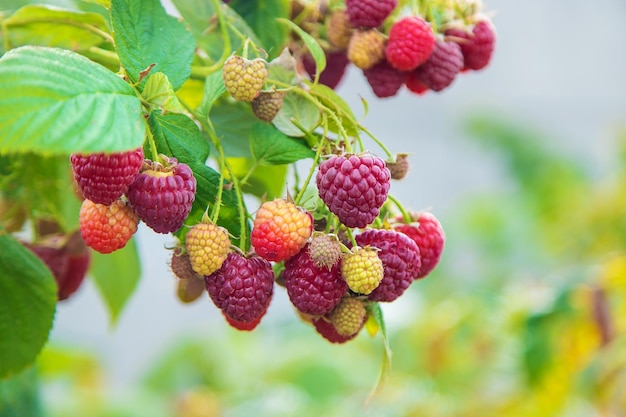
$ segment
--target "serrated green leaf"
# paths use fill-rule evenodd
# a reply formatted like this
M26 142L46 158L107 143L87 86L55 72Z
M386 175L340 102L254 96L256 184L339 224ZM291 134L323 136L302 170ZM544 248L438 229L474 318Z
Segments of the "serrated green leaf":
M159 152L168 155L176 157L179 162L190 164L199 163L203 165L209 156L210 148L206 138L200 131L196 124L190 118L183 114L167 113L164 114L159 111L155 111L150 114L149 123L151 129Z
M233 103L221 103L212 107L209 117L218 138L221 142L225 155L229 157L238 157L251 158L249 142L250 133L253 125L259 121L252 112L248 103L243 103L239 102Z
M125 245L125 247L114 252L106 255L95 252L92 253L92 264L90 270L93 280L107 308L110 318L110 322L113 326L117 321L123 309L134 292L141 276L140 264L134 237Z
M358 122L352 110L346 101L332 89L325 85L319 83L310 85L312 94L316 96L321 102L325 106L331 110L337 117L348 136L356 136L358 133ZM335 133L339 132L338 123L332 118L328 116L329 130Z
M216 100L220 97L226 92L226 88L223 79L221 70L214 73L207 77L205 82L202 102L200 106L200 113L206 117L209 113L212 107Z
M51 272L40 259L11 236L0 232L0 379L15 374L34 362L38 354L46 342L52 327L57 299L57 288L55 280Z
M324 71L327 63L325 53L315 38L314 38L292 21L284 18L279 18L278 21L285 24L298 34L309 50L315 62L316 67L314 84L317 84L319 79L320 74Z
M278 55L287 41L288 32L284 26L275 24L275 19L280 18L288 19L290 8L289 0L268 0L260 1L238 0L234 0L229 3L229 7L235 10L248 24L257 35L271 58Z
M109 32L107 23L102 15L95 13L89 13L58 9L42 5L29 5L20 9L3 21L7 31L9 44L13 47L28 45L53 46L79 51L101 44L107 40L106 36ZM102 31L103 35L98 33Z
M218 61L223 54L224 50L225 40L222 35L222 31L219 25L216 11L213 1L199 0L173 0L172 2L183 18L188 25L199 48L205 52L210 57L212 61ZM254 32L248 25L245 20L227 5L223 3L222 8L223 15L228 25L227 30L231 45L231 50L225 52L227 57L233 50L237 50L243 43L242 35L245 38L250 38L253 43L262 47L263 45Z
M152 108L160 108L163 112L178 113L184 113L185 110L179 101L170 82L166 75L160 72L158 72L149 76L142 92L142 95L145 101L150 104Z
M251 152L253 156L259 164L273 165L288 164L302 159L314 157L315 152L300 140L288 137L270 124L259 122L253 126L250 136L250 144Z
M2 96L0 103L0 153L31 152L47 154L68 154L74 152L121 151L139 147L144 140L145 126L141 112L141 103L130 86L117 76L105 68L71 51L54 48L25 46L8 51L0 60L0 89Z
M172 16L168 15L159 0L111 0L111 19L117 52L130 80L137 83L141 72L147 69L150 65L155 64L151 72L161 72L166 74L175 90L179 89L189 77L195 48L195 43L192 35L187 29L184 23Z
M279 113L274 119L272 123L282 132L287 136L298 137L303 137L304 133L290 121L295 118L309 133L319 125L320 117L320 111L314 103L294 92L288 92L283 99L283 105Z

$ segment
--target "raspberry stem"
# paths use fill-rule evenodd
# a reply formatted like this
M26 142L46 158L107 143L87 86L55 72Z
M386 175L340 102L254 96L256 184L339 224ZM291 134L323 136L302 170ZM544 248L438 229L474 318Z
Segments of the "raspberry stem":
M294 204L299 205L300 202L308 186L318 164L322 151L323 147L319 145L314 157L312 166L302 186L299 191L294 200ZM312 136L298 121L292 119L292 123L299 129L303 132L308 141ZM315 140L315 138L312 139Z
M150 149L151 155L151 159L154 161L159 161L159 155L157 147L152 133L149 126L146 126L146 134L148 141Z
M399 210L401 213L403 218L406 223L411 223L412 221L412 217L409 212L405 209L399 200L394 197L390 194L388 194L387 197Z
M385 153L390 160L391 160L395 159L393 155L385 145L368 130L368 129L361 125L359 125L359 128L375 142Z

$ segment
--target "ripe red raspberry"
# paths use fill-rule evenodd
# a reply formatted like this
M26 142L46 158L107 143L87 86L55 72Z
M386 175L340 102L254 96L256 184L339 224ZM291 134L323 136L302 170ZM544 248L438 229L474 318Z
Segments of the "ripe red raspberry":
M228 324L240 331L251 331L258 326L262 319L266 313L267 307L258 317L251 321L247 322L238 321L230 317L226 313L222 312ZM271 303L271 297L267 304Z
M385 59L373 67L363 71L368 83L377 97L382 98L390 97L396 95L404 83L407 75L407 73L393 68Z
M421 213L412 213L412 223L406 224L401 215L395 219L401 224L394 225L394 229L405 234L415 241L420 250L421 260L421 267L415 279L424 277L430 273L438 263L442 254L445 242L445 233L440 223L432 213L427 212Z
M402 295L417 275L421 266L421 261L419 249L416 243L403 233L392 230L382 230L370 229L356 236L355 240L359 246L371 246L379 249L378 255L384 266L384 277L378 286L369 294L368 299L375 301L383 301L390 302Z
M409 73L405 81L407 88L413 93L419 95L424 95L430 89L425 85L421 79L420 75L419 66L417 69Z
M319 164L316 180L319 195L331 212L335 214L344 225L351 228L357 227L362 228L372 223L379 213L381 207L385 203L390 186L390 173L382 159L374 156L366 156L349 155L345 156L334 156Z
M267 260L255 255L248 257L231 251L219 270L205 277L205 283L210 297L214 303L223 313L234 321L248 323L253 322L264 314L268 306L273 292L274 278L274 273L271 265Z
M267 76L266 64L264 60L258 58L251 61L240 56L232 55L224 63L222 75L226 89L235 100L240 101L250 102L257 97L263 88L264 81Z
M349 61L345 52L326 52L325 54L327 63L326 67L320 75L319 83L327 86L332 89L335 89L339 84L343 78L347 66ZM315 62L310 54L307 54L302 57L302 62L305 69L313 80L316 72Z
M452 42L437 42L435 49L427 61L415 70L416 77L431 90L438 92L449 86L463 67L463 57L460 46L456 43Z
M99 252L105 254L113 252L119 249L123 248L137 230L138 218L131 208L122 200L117 200L110 205L105 205L94 203L90 200L84 200L81 207L79 215L79 226L81 235L87 245Z
M349 20L353 27L358 27L375 28L381 26L384 21L391 13L397 5L397 0L346 0L346 10Z
M466 30L458 29L450 29L446 30L445 35L463 39L465 42L459 42L464 59L464 69L473 70L479 70L484 68L489 64L495 47L496 35L492 25L488 20L484 20L477 22L470 34Z
M84 198L99 204L109 205L124 194L140 169L144 158L142 148L138 148L132 151L107 154L101 153L84 155L80 154L72 154L70 157L74 178Z
M174 158L166 158L168 163L164 166L155 162L145 161L143 170L135 178L128 191L127 196L132 208L139 217L143 221L156 232L165 234L179 230L190 211L195 198L196 186L196 180L191 169L186 164L180 163Z
M289 298L293 305L302 313L314 315L322 315L328 313L338 304L348 288L340 273L340 263L335 264L331 269L316 267L309 254L308 243L298 254L284 262L285 269L282 274Z
M416 68L427 60L433 51L435 46L435 37L431 27L426 21L419 17L415 16L408 16L397 21L391 26L385 52L386 58L394 68L403 71L409 71Z
M187 252L193 270L200 275L210 275L221 267L226 258L229 251L231 242L227 230L212 223L200 223L195 225L187 231L185 239Z
M313 227L313 220L311 214L298 207L285 199L280 198L262 204L256 214L251 234L251 243L256 253L269 261L279 262L287 259L298 253L311 235Z

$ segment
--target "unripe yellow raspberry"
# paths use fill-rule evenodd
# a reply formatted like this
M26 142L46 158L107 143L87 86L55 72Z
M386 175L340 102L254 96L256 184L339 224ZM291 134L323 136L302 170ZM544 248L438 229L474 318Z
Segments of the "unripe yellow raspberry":
M348 48L347 55L349 60L356 66L361 69L365 70L372 67L384 58L385 42L384 36L380 32L375 29L369 29L367 30L358 30L353 33Z
M189 255L189 260L194 271L199 274L204 276L209 275L220 269L228 254L231 245L227 230L214 224L206 223L199 223L192 227L186 234L186 248Z
M251 61L240 56L232 55L225 62L223 68L223 79L226 89L235 100L249 102L255 99L261 92L267 73L266 64L264 60L258 58Z
M353 29L350 23L346 11L336 11L331 14L327 22L327 34L329 42L335 47L344 50L348 47L353 31Z
M380 283L384 275L384 269L382 261L379 257L376 249L367 246L363 248L358 247L350 253L345 255L342 261L341 270L342 276L351 290L357 293L366 295L371 293Z

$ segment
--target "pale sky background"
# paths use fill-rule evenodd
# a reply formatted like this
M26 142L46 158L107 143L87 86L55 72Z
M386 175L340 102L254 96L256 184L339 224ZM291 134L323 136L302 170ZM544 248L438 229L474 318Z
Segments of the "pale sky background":
M391 190L406 206L417 209L428 207L443 220L465 196L500 186L501 165L496 156L475 145L465 137L461 124L469 112L488 112L526 123L543 132L566 152L600 163L609 160L611 146L617 127L626 125L626 49L623 29L626 25L626 3L622 0L601 0L594 2L575 0L534 0L520 1L488 0L487 8L496 12L494 20L498 35L494 60L484 71L462 75L447 91L418 97L405 92L392 99L378 100L372 94L362 75L353 68L338 91L360 114L360 95L369 101L370 112L364 123L394 152L411 152L412 168L407 179L393 184ZM167 266L168 253L163 247L173 240L153 233L142 225L138 237L143 274L139 287L122 315L117 327L110 329L107 313L92 283L88 281L71 300L60 304L51 336L51 343L69 343L100 354L111 381L122 386L130 384L182 336L225 332L227 325L208 297L192 305L180 305L174 294L174 283ZM285 291L279 288L259 331L270 331L283 320L296 320L290 309ZM395 325L394 312L409 308L410 296L407 301L385 306L391 326Z

